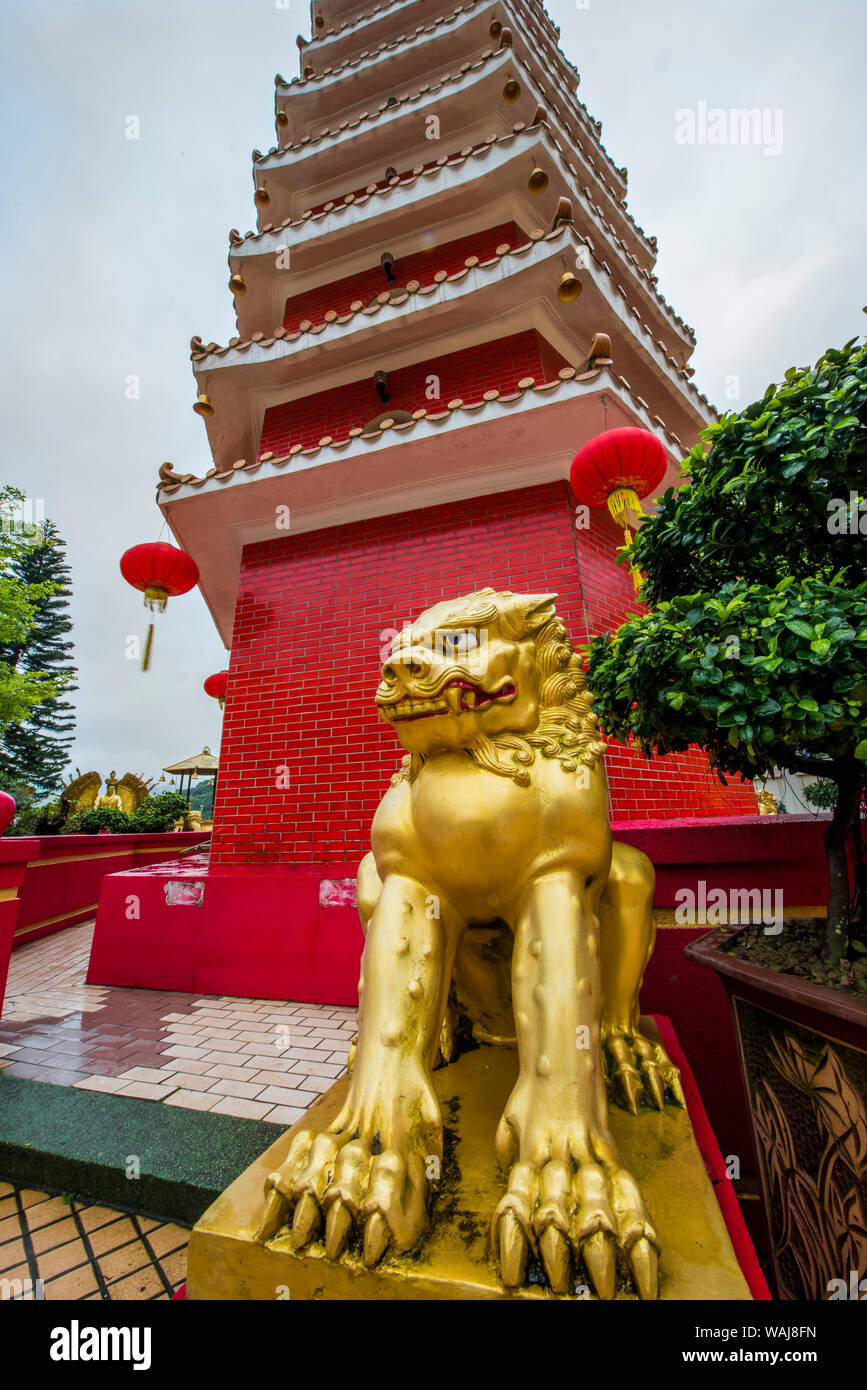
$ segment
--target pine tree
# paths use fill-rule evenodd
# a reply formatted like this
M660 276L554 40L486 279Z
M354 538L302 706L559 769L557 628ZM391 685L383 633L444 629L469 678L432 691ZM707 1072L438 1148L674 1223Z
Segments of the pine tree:
M0 661L20 673L38 672L42 675L69 680L77 674L71 659L72 643L67 639L73 625L69 616L70 572L63 543L53 522L47 521L43 528L43 541L23 548L11 565L13 576L28 584L49 582L54 588L52 594L37 604L33 624L26 636L17 643L0 644ZM0 740L0 769L5 783L14 780L27 783L44 796L60 790L62 772L68 760L67 750L73 740L75 723L73 707L67 700L57 697L36 705L25 722L8 726ZM64 695L76 689L73 684L64 684Z

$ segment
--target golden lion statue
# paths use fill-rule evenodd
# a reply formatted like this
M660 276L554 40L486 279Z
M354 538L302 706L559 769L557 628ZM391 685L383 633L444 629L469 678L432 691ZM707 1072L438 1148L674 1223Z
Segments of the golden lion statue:
M389 1248L407 1253L421 1240L428 1217L427 1163L442 1154L442 1118L431 1080L434 1067L453 1058L461 1031L471 1029L478 1043L518 1046L518 1076L495 1135L496 1155L509 1180L492 1220L492 1244L506 1289L524 1283L529 1259L541 1263L553 1292L568 1292L573 1262L580 1260L599 1298L614 1298L619 1264L643 1298L656 1297L658 1240L637 1184L623 1164L608 1125L606 1090L635 1112L641 1100L661 1110L666 1095L683 1104L678 1073L661 1047L639 1032L638 988L654 942L652 863L640 852L611 840L601 740L579 660L554 609L556 595L520 595L489 589L431 607L395 639L375 698L381 715L408 752L374 816L370 852L358 870L358 903L367 939L361 968L357 1049L345 1106L323 1132L301 1127L280 1170L269 1176L258 1241L271 1240L293 1214L290 1243L297 1252L323 1232L326 1256L337 1261L354 1235L362 1239L364 1264L372 1268Z

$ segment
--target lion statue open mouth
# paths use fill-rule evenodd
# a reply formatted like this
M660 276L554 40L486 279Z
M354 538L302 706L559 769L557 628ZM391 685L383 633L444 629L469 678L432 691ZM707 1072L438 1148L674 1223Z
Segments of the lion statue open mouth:
M677 1071L661 1047L639 1032L638 990L654 941L652 864L639 851L611 842L601 740L579 660L554 609L556 595L519 595L487 589L428 609L395 639L375 697L380 712L407 752L372 822L371 849L358 870L358 904L367 937L359 985L359 1042L343 1111L321 1132L305 1127L296 1134L284 1166L269 1178L258 1240L269 1241L292 1216L292 1247L298 1251L323 1232L327 1258L340 1259L355 1229L363 1236L363 1262L373 1267L388 1249L407 1253L420 1241L428 1218L427 1161L442 1154L442 1118L432 1082L433 1068L454 1058L457 1038L465 1026L481 1044L517 1046L518 1076L496 1132L495 1155L509 1178L492 1220L492 1238L505 1288L523 1284L530 1255L542 1262L552 1291L567 1293L574 1270L582 1266L599 1298L614 1298L619 1264L643 1298L656 1297L658 1240L636 1182L624 1166L608 1127L606 1092L630 1109L683 1102Z

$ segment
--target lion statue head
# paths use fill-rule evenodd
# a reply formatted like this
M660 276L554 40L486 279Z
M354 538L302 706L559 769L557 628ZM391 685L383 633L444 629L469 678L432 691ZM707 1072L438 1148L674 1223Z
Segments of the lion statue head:
M426 761L445 752L461 751L486 769L526 786L536 753L558 759L567 773L596 761L604 751L580 659L567 637L565 626L555 610L556 594L522 595L488 588L429 608L394 638L375 697L382 719L393 728L408 754L394 780L414 780Z

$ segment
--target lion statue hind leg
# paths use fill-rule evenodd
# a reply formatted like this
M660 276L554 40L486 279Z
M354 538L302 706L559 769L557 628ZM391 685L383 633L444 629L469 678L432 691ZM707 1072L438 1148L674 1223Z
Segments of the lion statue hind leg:
M655 875L652 863L641 851L616 841L613 846L610 875L599 905L603 1001L602 1040L609 1097L637 1114L640 1102L661 1110L667 1097L682 1107L684 1100L678 1072L661 1045L644 1036L640 1030L639 995L645 969L653 950L656 929L652 913Z

